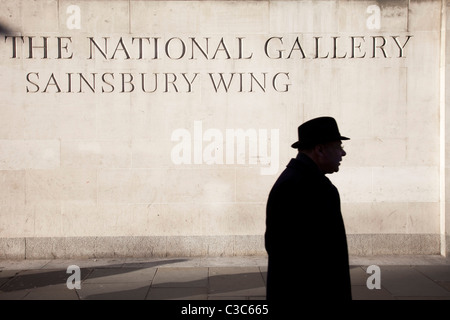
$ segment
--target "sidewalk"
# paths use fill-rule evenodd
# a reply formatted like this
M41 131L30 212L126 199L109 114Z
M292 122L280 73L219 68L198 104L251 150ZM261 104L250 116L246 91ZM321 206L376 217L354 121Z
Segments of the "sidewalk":
M264 300L267 268L267 257L206 257L202 258L141 258L70 260L0 260L0 300L112 300L116 299L137 300ZM450 300L450 259L439 256L375 256L373 257L350 257L353 300ZM366 283L371 274L365 273L368 265L376 265L380 267L381 289L368 289ZM72 276L72 272L67 273L67 268L73 264L81 269L81 289L68 289L67 279Z

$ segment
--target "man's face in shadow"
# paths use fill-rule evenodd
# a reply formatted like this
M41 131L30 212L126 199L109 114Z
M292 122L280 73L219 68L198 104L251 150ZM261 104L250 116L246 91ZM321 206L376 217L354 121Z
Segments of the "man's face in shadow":
M321 170L324 174L328 174L340 171L339 170L340 163L343 157L347 154L346 153L343 148L341 140L335 141L322 144L316 146L316 150L318 153L318 165Z

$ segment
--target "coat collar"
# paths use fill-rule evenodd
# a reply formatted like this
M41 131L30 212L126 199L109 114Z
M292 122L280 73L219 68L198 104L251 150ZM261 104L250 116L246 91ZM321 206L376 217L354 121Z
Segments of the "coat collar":
M289 168L291 168L297 170L304 170L306 169L307 171L318 175L325 176L320 170L319 168L313 160L305 154L300 152L299 152L296 158L291 159L287 166Z

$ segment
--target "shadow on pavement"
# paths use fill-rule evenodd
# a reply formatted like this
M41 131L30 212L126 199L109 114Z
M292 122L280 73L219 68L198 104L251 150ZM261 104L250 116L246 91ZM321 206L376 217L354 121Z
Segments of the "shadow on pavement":
M8 270L0 272L0 292L9 292L21 290L32 289L55 285L65 285L68 278L73 273L67 273L66 269L62 270L40 269L34 269L32 270L17 270L19 271ZM89 278L95 278L95 275L91 275L94 269L101 269L108 268L108 272L107 276L111 276L123 274L144 268L154 268L159 266L182 262L186 261L186 259L172 259L166 260L152 262L138 263L125 263L91 267L80 268L81 274L81 281L84 281L89 275Z
M150 286L140 287L129 290L88 295L83 299L90 300L105 300L126 299L127 296L130 299L165 300L200 300L215 299L219 300L226 299L245 299L249 297L263 299L265 299L265 285L264 276L265 272L241 273L217 275L213 275L203 279L196 279L191 281L173 282L165 282Z

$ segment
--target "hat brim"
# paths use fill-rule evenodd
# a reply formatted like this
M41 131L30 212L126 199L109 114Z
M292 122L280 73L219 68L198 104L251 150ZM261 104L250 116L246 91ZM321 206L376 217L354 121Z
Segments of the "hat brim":
M350 140L350 138L342 136L339 137L339 138L335 140L331 140L327 141L319 142L314 143L314 145L316 145L322 143L334 141L345 140ZM291 147L297 149L305 146L301 141L297 141L291 145ZM310 146L312 145L310 144L309 144Z

